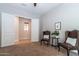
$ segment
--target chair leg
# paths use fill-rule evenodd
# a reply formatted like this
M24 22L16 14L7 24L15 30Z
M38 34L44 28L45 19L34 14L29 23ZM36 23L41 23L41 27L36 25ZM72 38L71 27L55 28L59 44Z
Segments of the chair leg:
M48 45L50 45L50 41L48 41Z
M40 41L41 46L42 45L42 41Z
M47 45L48 47L50 44L50 42L48 42Z
M58 51L60 51L60 45L58 45Z
M67 48L67 56L69 56L69 50Z
M79 49L78 51L78 57L79 55Z

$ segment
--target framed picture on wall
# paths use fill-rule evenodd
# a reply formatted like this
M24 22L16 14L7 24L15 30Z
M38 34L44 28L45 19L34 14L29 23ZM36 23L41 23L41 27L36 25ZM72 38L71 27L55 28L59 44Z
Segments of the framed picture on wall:
M56 22L55 25L55 29L57 30L61 30L61 22Z

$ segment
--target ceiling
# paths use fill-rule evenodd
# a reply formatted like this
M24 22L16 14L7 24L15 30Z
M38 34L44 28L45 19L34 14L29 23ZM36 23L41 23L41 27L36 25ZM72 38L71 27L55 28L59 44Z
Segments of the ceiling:
M38 6L34 7L33 3L3 3L5 4L0 4L1 5L7 6L10 7L15 8L19 10L23 10L26 14L26 12L31 13L31 14L36 16L37 17L38 17L46 13L55 7L59 5L59 3L37 3L37 5Z

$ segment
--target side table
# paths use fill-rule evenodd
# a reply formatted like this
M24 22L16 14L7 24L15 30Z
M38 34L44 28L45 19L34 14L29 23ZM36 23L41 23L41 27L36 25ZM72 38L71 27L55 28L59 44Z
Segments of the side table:
M52 37L52 46L57 47L58 47L59 38L53 37ZM54 42L53 40L55 40L55 42L56 45L53 44Z

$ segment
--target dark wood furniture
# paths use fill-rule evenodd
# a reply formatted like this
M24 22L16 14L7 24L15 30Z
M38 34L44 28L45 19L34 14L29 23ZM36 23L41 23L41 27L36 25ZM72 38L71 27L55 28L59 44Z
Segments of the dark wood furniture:
M70 49L71 50L77 50L78 52L78 56L79 54L79 31L75 30L71 31L66 31L65 34L65 39L64 43L58 43L58 49L59 47L58 51L60 51L60 47L62 47L67 50L67 55L69 56ZM71 45L72 44L67 43L67 39L68 37L73 38L76 38L77 39L76 42L75 46ZM72 40L73 40L74 39L72 39Z
M51 35L50 31L43 31L43 37L40 41L42 46L42 43L44 43L48 45L50 45L50 33ZM47 37L46 38L46 36L47 36Z
M59 38L53 37L52 38L52 42L52 46L58 47ZM53 43L57 44L55 46ZM55 42L53 42L54 41L55 39Z

